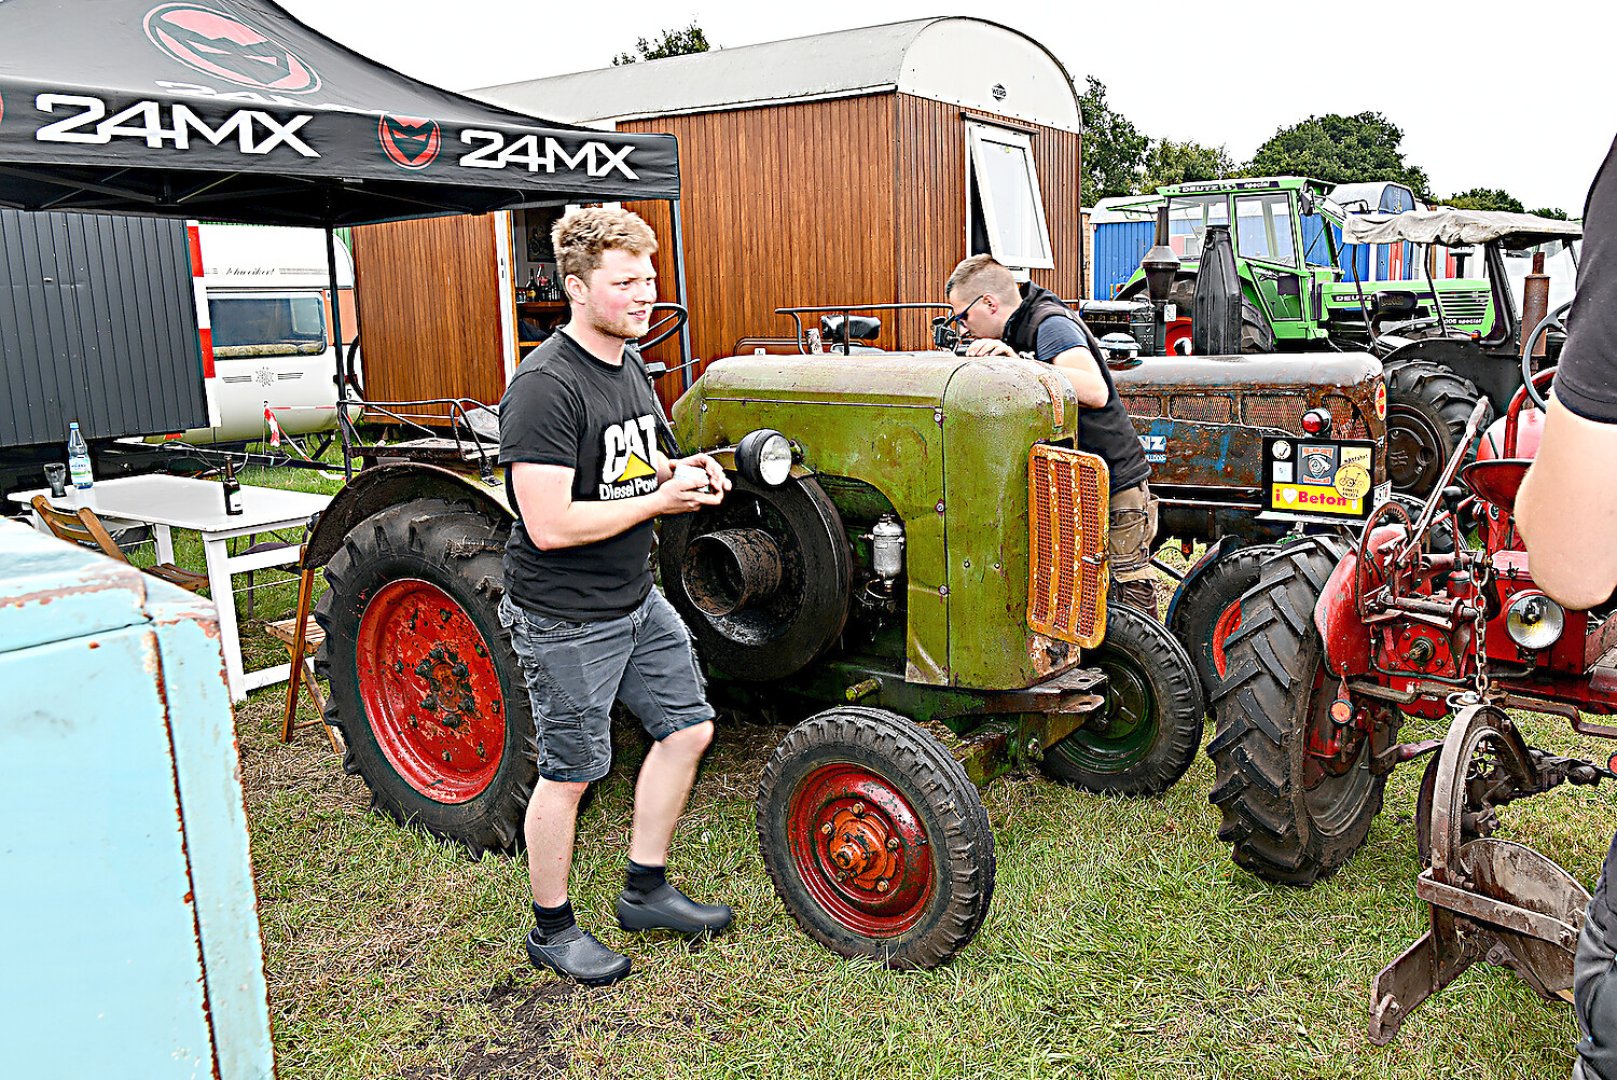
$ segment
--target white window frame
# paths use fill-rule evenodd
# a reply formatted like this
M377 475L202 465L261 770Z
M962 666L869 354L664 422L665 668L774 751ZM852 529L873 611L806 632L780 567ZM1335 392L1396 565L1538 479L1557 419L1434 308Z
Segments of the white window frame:
M1006 266L1031 269L1050 269L1054 267L1052 242L1045 215L1040 184L1030 138L1026 133L975 122L966 122L966 133L968 162L981 197L983 216L988 235L989 249L994 258ZM1024 157L1039 234L1043 239L1044 253L1002 250L1003 240L999 228L997 207L983 163L984 142L1019 149ZM969 249L972 202L972 185L968 182L966 186L966 216L967 244Z

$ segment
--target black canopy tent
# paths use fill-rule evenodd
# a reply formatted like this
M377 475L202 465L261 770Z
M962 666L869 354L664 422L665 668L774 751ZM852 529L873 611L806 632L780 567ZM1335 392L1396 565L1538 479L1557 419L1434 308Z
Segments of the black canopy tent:
M333 228L426 216L576 203L665 198L673 203L676 299L685 302L676 141L669 135L621 134L550 122L492 106L412 79L324 37L267 0L8 0L0 3L0 205L31 210L72 210L326 228L334 298L336 288Z

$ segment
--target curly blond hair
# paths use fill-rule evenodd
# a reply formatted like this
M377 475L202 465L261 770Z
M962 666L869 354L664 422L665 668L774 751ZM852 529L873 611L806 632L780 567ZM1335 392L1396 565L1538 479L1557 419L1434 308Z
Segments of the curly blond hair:
M589 273L600 266L602 253L610 249L620 249L637 256L656 253L658 244L653 230L639 215L627 210L595 207L579 209L562 217L553 227L552 238L559 276L563 280L572 274L587 282Z

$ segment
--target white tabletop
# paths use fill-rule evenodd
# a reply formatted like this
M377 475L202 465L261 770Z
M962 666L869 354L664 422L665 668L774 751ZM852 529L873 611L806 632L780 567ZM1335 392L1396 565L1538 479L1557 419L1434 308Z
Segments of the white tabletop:
M199 479L162 474L147 475L98 480L86 495L80 495L71 486L66 497L51 498L47 488L10 494L9 499L27 504L37 495L46 495L53 506L69 510L85 505L103 516L207 533L233 531L299 522L326 508L332 497L325 495L243 485L240 494L241 515L225 514L222 484L217 480Z

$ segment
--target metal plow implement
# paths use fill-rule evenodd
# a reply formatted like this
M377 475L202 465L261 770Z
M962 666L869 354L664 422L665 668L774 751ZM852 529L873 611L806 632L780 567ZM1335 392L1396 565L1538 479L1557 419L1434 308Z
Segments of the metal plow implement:
M1510 968L1547 1000L1572 1001L1574 952L1591 894L1564 869L1531 847L1485 835L1498 823L1493 807L1565 782L1594 783L1604 772L1591 763L1548 755L1527 746L1506 712L1494 706L1475 702L1460 709L1451 724L1436 764L1434 784L1422 793L1423 829L1429 830L1431 863L1417 878L1417 894L1429 904L1431 928L1377 975L1371 985L1370 1039L1380 1045L1390 1041L1410 1012L1476 962Z

